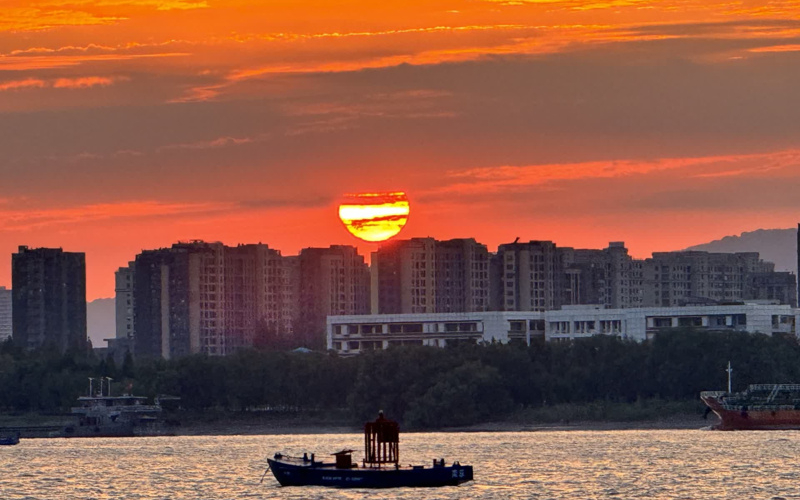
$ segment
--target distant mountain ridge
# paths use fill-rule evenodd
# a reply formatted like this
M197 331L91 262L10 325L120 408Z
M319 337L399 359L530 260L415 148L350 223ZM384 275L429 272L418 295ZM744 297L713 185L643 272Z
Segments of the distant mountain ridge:
M774 262L776 271L789 271L797 274L797 228L787 229L761 229L750 232L744 232L737 236L727 236L711 242L689 247L685 250L698 250L712 252L734 253L739 252L758 252L763 260Z
M92 342L93 347L106 347L106 343L102 339L114 338L116 333L116 321L115 298L102 298L91 301L87 303L87 333Z

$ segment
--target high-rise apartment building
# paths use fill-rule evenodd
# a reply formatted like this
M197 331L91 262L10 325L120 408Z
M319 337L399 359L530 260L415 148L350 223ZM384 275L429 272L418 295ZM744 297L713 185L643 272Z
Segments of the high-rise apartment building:
M117 363L124 363L125 356L134 354L135 319L134 310L134 278L135 262L129 262L126 267L120 267L115 273L115 338L105 339L108 346L107 355L113 357Z
M541 311L559 309L563 301L566 277L562 253L551 241L531 241L526 243L516 242L499 246L493 267L493 279L496 283L492 306L494 310L513 311Z
M383 314L416 313L462 312L485 311L489 309L490 290L489 271L490 263L488 249L473 239L458 239L439 241L432 238L414 238L407 240L398 240L384 243L372 258L374 312Z
M18 253L12 255L12 299L13 339L16 344L27 350L48 346L63 352L73 349L82 350L87 348L86 295L86 269L84 253L65 252L61 249L44 248L32 249L20 245Z
M651 258L645 260L643 265L644 283L644 305L660 307L678 306L701 302L727 303L741 301L760 293L749 289L750 286L764 284L770 279L763 275L774 273L774 264L761 260L758 253L753 252L735 253L712 253L701 251L688 251L684 252L654 252ZM755 275L762 275L760 279L755 279ZM794 279L788 277L782 279Z
M224 327L224 249L222 244L194 241L187 243L178 243L167 249L144 251L136 257L134 269L134 335L136 356L173 358L199 353L214 355L224 355L228 351Z
M333 245L328 248L304 248L298 257L299 277L299 300L295 335L305 340L309 346L318 347L324 345L326 317L332 315L368 314L370 310L370 281L369 268L354 246Z
M606 249L581 249L559 248L567 276L565 280L565 292L562 296L562 305L579 304L599 304L609 308L618 308L641 307L643 303L643 278L642 261L634 259L630 256L623 242L611 242Z
M385 243L373 255L372 266L377 274L377 290L372 291L377 295L378 314L417 313L436 313L436 296L437 288L435 284L436 254L436 241L432 238L414 238L407 240L396 240Z
M192 354L225 355L255 345L257 336L267 333L292 336L298 301L297 259L281 257L280 252L260 243L230 247L219 243L193 242L178 243L169 248L145 251L138 255L133 266L133 324L136 356L173 358ZM118 316L118 330L123 327L124 316ZM124 278L128 272L120 272L117 277Z
M766 300L792 305L797 303L795 274L774 272L774 264L761 260L758 253L661 252L646 260L632 259L622 242L611 242L606 249L588 249L558 248L549 240L500 245L492 264L492 310L540 311L558 309L565 305L598 304L610 309L645 307L669 307L689 305L740 302L746 300Z
M797 261L796 276L800 276L800 223L798 223L796 243ZM796 292L795 298L800 298L800 292L797 287L800 287L800 280L795 280L797 281Z
M253 341L259 317L257 313L259 298L265 296L266 283L259 276L261 260L258 245L243 245L225 249L224 262L224 298L223 322L228 341L226 347L232 350L238 349L253 345Z
M793 307L797 306L797 285L795 275L789 272L757 272L748 274L745 290L744 300L760 300L792 305Z
M178 311L174 311L174 305L181 304L181 300L172 300L177 294L177 268L183 267L177 254L173 254L166 249L144 251L136 256L133 275L134 319L134 351L137 357L160 358L168 359L178 354L178 345L185 354L189 354L188 307ZM183 302L188 304L188 296L183 296ZM182 322L181 315L185 318Z
M119 268L115 273L115 310L116 323L115 339L121 339L132 340L134 336L134 270L135 262L129 262L128 266Z
M293 293L292 283L296 280L293 262L281 256L280 252L262 244L248 244L235 247L225 247L225 290L224 319L229 351L253 346L255 337L267 330L271 333L280 336L289 336L293 333L296 297Z
M476 312L489 310L489 253L485 246L471 239L455 239L435 242L435 267L434 271L435 287L435 312L439 313L456 312Z
M12 336L12 290L2 286L0 286L0 342L4 341Z

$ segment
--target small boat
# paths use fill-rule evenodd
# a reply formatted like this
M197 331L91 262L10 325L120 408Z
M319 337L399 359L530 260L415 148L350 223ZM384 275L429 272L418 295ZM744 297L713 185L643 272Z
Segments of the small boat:
M10 436L4 436L0 437L0 446L5 446L16 445L20 442L20 438L19 433L14 434L16 435Z
M327 462L316 460L314 454L306 454L302 457L290 457L277 452L269 461L267 471L271 471L281 486L307 486L311 485L347 488L437 487L444 486L455 486L473 479L473 467L468 465L462 465L457 462L447 465L443 459L434 459L431 468L420 465L401 466L399 462L399 427L397 423L385 418L381 412L377 420L365 424L365 455L361 467L351 459L353 450L347 449L334 453L335 461Z

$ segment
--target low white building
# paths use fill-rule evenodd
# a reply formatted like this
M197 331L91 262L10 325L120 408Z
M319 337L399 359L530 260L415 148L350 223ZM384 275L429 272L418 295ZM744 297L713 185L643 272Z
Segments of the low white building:
M580 338L600 334L610 334L639 341L651 338L660 330L684 327L713 330L730 330L754 333L775 334L798 334L795 327L800 310L787 305L747 303L740 305L726 305L653 308L607 309L589 306L568 306L560 310L549 311L545 313L545 336L547 340Z
M601 306L567 306L562 309L542 312L524 312L520 311L428 314L364 315L332 316L327 317L327 347L343 355L356 354L366 350L385 349L392 345L422 345L443 347L454 342L506 342L520 340L529 344L533 338L549 341L568 340L602 334L640 341L653 337L658 331L674 328L689 327L701 329L743 331L753 333L797 335L797 326L800 322L800 310L787 305L747 303L738 305L728 305L655 308L605 309Z

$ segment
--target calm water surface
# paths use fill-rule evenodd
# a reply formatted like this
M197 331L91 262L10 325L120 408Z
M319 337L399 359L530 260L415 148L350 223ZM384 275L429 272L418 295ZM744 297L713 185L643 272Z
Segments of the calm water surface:
M161 500L198 499L420 499L639 499L800 499L800 431L773 432L639 431L586 431L507 433L408 433L401 436L401 463L429 463L434 456L474 465L476 481L461 486L432 489L340 490L319 487L281 488L270 474L259 484L267 456L279 451L301 455L303 451L314 451L320 456L347 447L359 449L363 438L358 434L265 436L62 439L30 439L12 447L0 447L0 499L124 499Z

